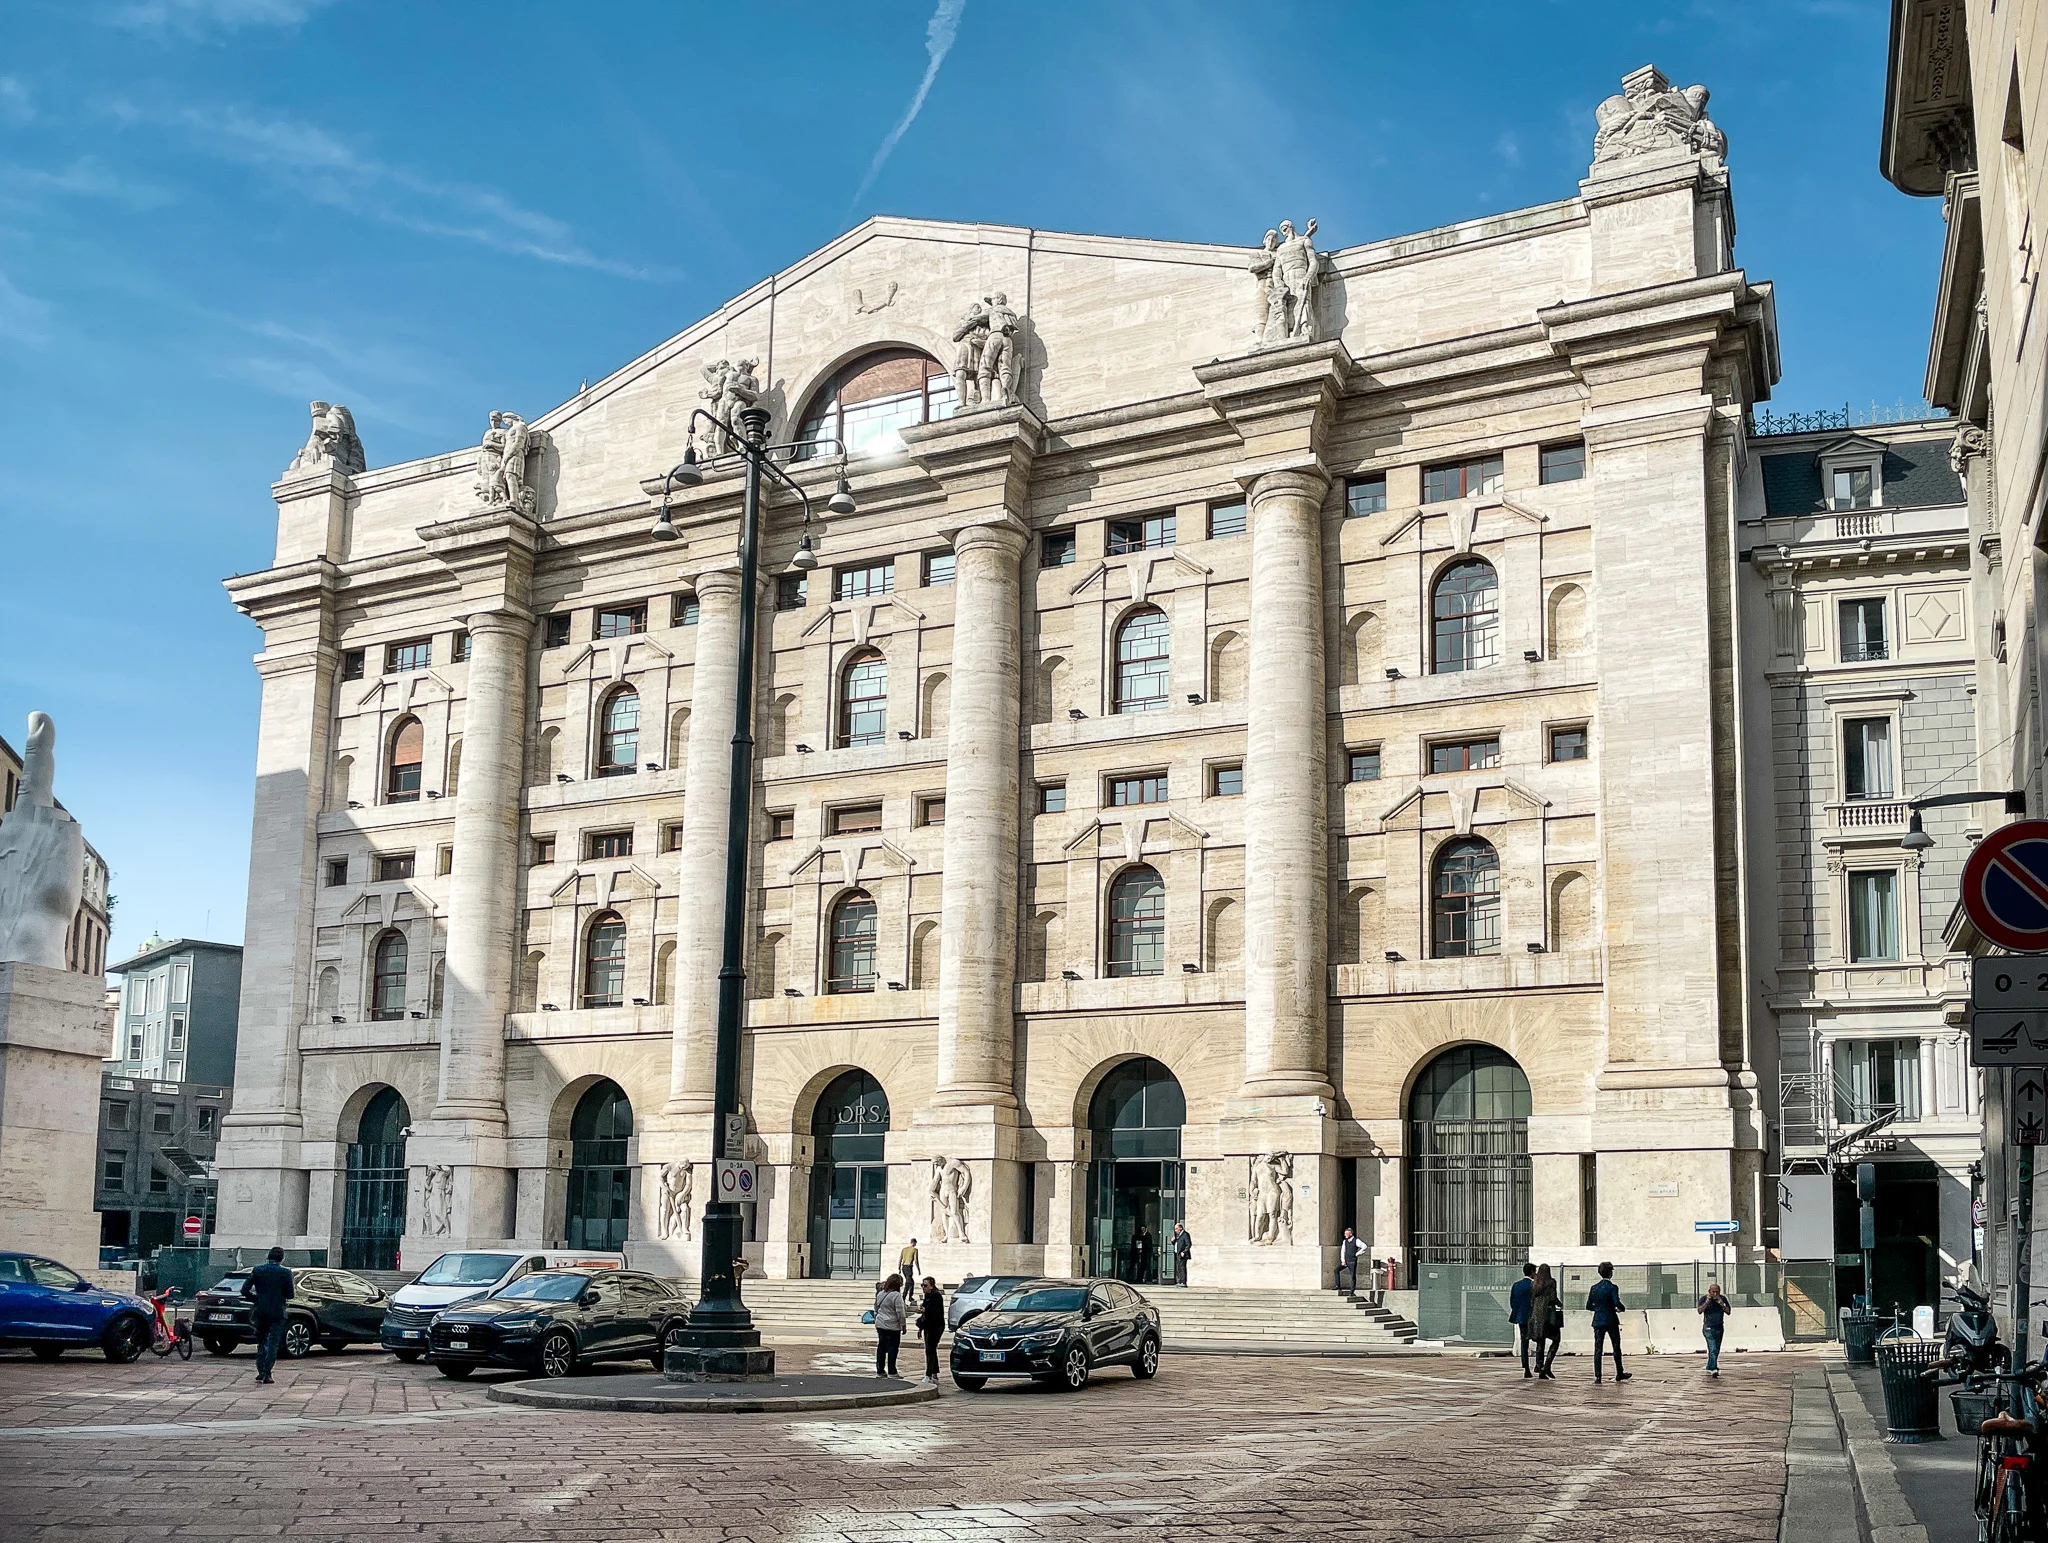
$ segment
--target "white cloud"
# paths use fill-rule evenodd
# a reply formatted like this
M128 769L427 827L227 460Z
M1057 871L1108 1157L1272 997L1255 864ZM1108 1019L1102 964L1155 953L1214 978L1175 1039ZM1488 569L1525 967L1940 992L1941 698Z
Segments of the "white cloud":
M40 346L47 341L48 303L22 292L4 272L0 272L0 337L31 346Z
M1518 137L1513 131L1503 131L1499 136L1495 145L1496 152L1504 164L1510 168L1519 167L1522 163L1522 152Z
M303 24L312 14L330 4L333 0L135 0L115 7L108 18L118 25L141 31L174 32L189 36L260 26L291 28Z
M25 82L14 76L0 76L0 121L18 125L32 121L36 115L29 89Z
M922 79L906 111L883 141L853 198L856 205L865 194L893 150L918 115L940 68L953 44L966 0L938 0L937 6L927 25L928 64Z
M0 196L13 189L29 194L43 192L112 199L137 209L157 208L173 201L172 193L158 186L117 175L94 157L84 155L58 171L0 163Z

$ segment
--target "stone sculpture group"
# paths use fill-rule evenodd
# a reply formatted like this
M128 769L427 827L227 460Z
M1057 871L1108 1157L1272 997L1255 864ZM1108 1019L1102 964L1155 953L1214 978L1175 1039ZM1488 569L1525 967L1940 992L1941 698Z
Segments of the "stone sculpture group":
M1017 341L1022 319L1008 304L1005 292L997 291L972 304L952 336L957 348L954 375L955 387L961 409L1003 405L1015 400L1017 373Z
M475 490L480 501L489 508L509 507L528 515L535 513L536 495L527 477L527 458L545 443L543 432L533 429L520 415L507 411L493 411L480 450Z
M1266 1245L1281 1243L1291 1247L1294 1203L1293 1158L1290 1153L1266 1153L1249 1159L1249 1182L1247 1192L1249 1205L1248 1236L1250 1243Z
M968 1207L972 1186L971 1170L965 1160L941 1156L933 1158L930 1191L930 1223L933 1240L937 1242L965 1243L970 1241L968 1230Z
M1299 234L1291 221L1282 220L1276 230L1269 229L1248 267L1258 283L1255 311L1254 345L1261 348L1315 340L1319 337L1316 294L1328 256L1315 250L1312 239L1319 225L1313 218Z
M1652 66L1645 66L1624 77L1622 92L1604 99L1595 110L1594 166L1655 152L1676 151L1698 154L1726 155L1727 136L1705 115L1709 90L1700 84L1673 91L1668 80Z
M720 359L702 367L701 374L707 385L698 395L708 404L708 411L723 424L732 425L741 409L757 404L763 391L756 373L759 359ZM707 459L722 454L731 448L731 436L721 429L707 427L702 432L699 454Z
M346 475L357 475L366 469L365 455L350 409L345 406L316 400L310 403L311 427L308 440L287 468L287 475L331 469Z
M66 936L78 909L83 887L86 850L81 826L53 799L55 727L48 715L38 712L29 715L22 776L14 809L0 819L0 961L64 969Z
M670 1240L679 1236L686 1240L691 1237L694 1178L694 1164L688 1161L665 1162L661 1167L658 1212L658 1232L661 1239Z

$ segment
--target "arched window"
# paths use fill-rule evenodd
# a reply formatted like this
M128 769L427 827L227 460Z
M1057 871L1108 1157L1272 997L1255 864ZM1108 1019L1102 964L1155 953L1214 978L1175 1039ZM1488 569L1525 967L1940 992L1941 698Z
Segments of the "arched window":
M1532 1106L1529 1081L1512 1057L1490 1045L1465 1045L1444 1051L1419 1074L1409 1102L1410 1254L1417 1263L1511 1265L1526 1259L1532 1236L1532 1164L1528 1149L1528 1122Z
M1130 614L1119 627L1116 640L1113 712L1130 713L1164 709L1169 703L1170 638L1168 618L1156 607L1145 607Z
M1436 856L1433 898L1434 956L1459 957L1494 954L1500 951L1500 899L1498 855L1492 845L1480 838L1463 838L1446 843Z
M865 891L855 891L844 897L832 912L827 994L872 993L878 976L877 963L878 912L874 901Z
M843 748L882 744L886 740L887 717L888 667L885 657L878 650L865 649L854 654L848 663L843 678L840 708L839 743Z
M1141 865L1126 870L1112 884L1109 895L1109 976L1114 977L1154 976L1164 974L1165 942L1165 890L1162 878L1152 867Z
M888 454L902 449L901 429L952 417L958 403L951 378L936 361L916 350L898 348L869 353L843 366L817 393L801 418L797 439L800 443L833 436L844 442L850 456Z
M346 1150L341 1261L348 1270L388 1270L396 1268L399 1247L405 1228L408 1173L405 1155L406 1134L412 1122L407 1104L394 1088L385 1087L374 1095L359 1120L356 1136Z
M615 912L603 912L593 921L586 939L583 1006L587 1008L620 1006L624 1003L626 927L624 920Z
M1470 559L1450 565L1438 578L1433 595L1434 639L1433 672L1453 673L1491 666L1499 662L1498 580L1492 565L1480 559Z
M407 940L402 932L391 930L380 935L374 950L370 1018L383 1021L404 1019L406 1012L406 983L408 960Z
M570 1118L571 1153L564 1221L567 1245L571 1248L616 1251L622 1249L627 1239L631 1207L630 1193L634 1170L627 1165L633 1127L632 1108L623 1090L614 1082L600 1079L579 1100Z
M606 698L602 707L596 773L600 777L631 775L637 770L640 717L640 699L636 690L629 686L619 686Z
M386 785L386 802L399 803L418 801L421 795L421 772L424 750L424 728L417 718L408 717L400 721L391 736Z

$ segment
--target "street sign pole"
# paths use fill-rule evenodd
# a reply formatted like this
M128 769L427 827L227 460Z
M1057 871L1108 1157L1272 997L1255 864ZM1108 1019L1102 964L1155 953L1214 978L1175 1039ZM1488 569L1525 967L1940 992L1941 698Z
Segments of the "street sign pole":
M2028 1327L2031 1310L2030 1283L2030 1264L2033 1193L2034 1145L2021 1145L2017 1152L2018 1209L2014 1255L2013 1367L2023 1369L2027 1364ZM2011 1387L2011 1414L2021 1418L2030 1417L2024 1385L2015 1382Z

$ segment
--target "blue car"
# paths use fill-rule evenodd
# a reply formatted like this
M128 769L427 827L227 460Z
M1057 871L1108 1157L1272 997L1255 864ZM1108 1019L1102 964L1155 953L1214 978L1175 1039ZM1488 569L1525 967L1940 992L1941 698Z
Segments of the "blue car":
M98 1346L109 1362L133 1362L152 1342L154 1314L149 1302L133 1295L101 1290L63 1264L37 1255L0 1251L0 1347L28 1346L39 1360L56 1360L66 1349Z

